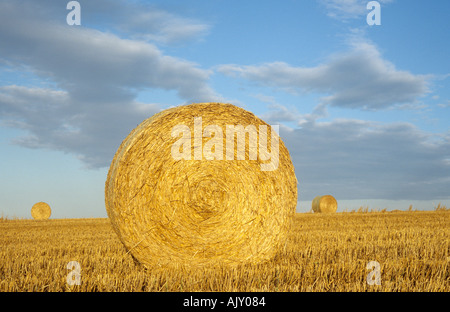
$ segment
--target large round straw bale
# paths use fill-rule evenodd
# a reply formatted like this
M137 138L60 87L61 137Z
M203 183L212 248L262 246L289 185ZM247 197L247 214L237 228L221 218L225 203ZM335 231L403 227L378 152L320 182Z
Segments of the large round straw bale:
M50 217L51 213L51 209L49 205L47 203L43 202L39 202L35 204L34 204L31 209L31 214L34 220L46 220Z
M337 211L337 202L335 198L333 196L329 195L325 195L321 196L318 196L313 199L312 204L312 210L316 213L333 213Z
M198 103L167 109L144 121L125 138L115 155L109 170L105 187L105 206L113 227L127 250L138 261L146 266L180 264L197 265L218 264L256 263L272 258L280 245L284 245L297 202L297 181L288 151L276 132L267 124L250 112L230 104L214 103ZM255 126L256 136L245 134L245 159L238 159L239 136L233 134L234 148L227 148L226 129L230 126ZM267 146L273 157L260 146L266 146L262 137L264 126L267 130ZM257 159L251 153L257 149ZM278 143L278 149L270 145ZM279 157L273 156L277 149Z

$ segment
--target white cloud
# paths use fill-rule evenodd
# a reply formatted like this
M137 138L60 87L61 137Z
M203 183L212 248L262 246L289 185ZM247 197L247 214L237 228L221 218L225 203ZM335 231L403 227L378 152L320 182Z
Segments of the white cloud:
M127 89L157 88L168 90L176 90L181 98L188 100L200 98L210 99L215 97L214 91L206 84L210 73L197 67L196 64L162 54L157 47L147 43L137 41L122 39L114 35L88 29L77 29L56 25L30 24L29 27L11 27L9 32L4 31L0 32L0 39L4 44L0 49L3 57L20 64L25 63L37 74L42 77L49 77L65 88L75 92L79 89L89 92L101 92L103 88L123 93ZM24 47L32 45L36 52L31 54ZM7 29L6 24L1 27Z
M183 18L161 10L155 9L151 9L149 10L144 7L143 8L135 9L130 12L126 18L122 15L123 22L118 25L118 29L130 34L133 38L146 40L147 41L154 41L167 44L182 42L205 36L209 32L210 26L206 24L191 19Z
M252 96L262 102L268 103L268 107L269 111L259 116L257 116L264 120L270 124L273 124L283 122L288 122L297 121L301 115L297 112L290 109L280 104L276 101L275 97L262 94L256 94Z
M447 102L436 104L441 108L446 108L450 107L450 100L445 101Z
M144 119L151 116L160 110L159 105L141 103L131 100L127 102L113 102L106 104L101 104L89 102L83 105L71 98L69 92L40 88L32 88L12 85L0 87L0 105L1 125L25 130L27 134L12 140L16 144L31 148L47 148L73 154L83 161L87 167L101 167L108 166L114 154L120 143L133 128Z
M319 194L332 194L341 199L357 199L372 198L398 200L433 199L449 199L450 179L450 167L448 163L448 155L450 155L450 136L438 136L422 131L408 123L400 123L382 124L369 121L340 119L329 122L306 123L301 129L286 131L281 128L281 137L289 150L299 182L299 200L310 200Z
M415 103L419 97L424 96L428 91L428 77L424 75L415 75L409 72L396 69L394 65L383 58L375 46L368 42L361 40L357 41L353 40L349 51L331 56L326 63L320 64L314 67L295 67L283 62L275 62L258 65L249 65L245 66L229 64L219 66L218 71L226 75L241 77L258 83L262 85L278 88L290 92L315 92L325 94L322 98L322 104L342 107L375 110L383 109L406 103Z
M103 96L114 90L113 98L144 88L155 88L167 90L176 90L181 98L188 100L204 100L218 98L215 93L207 84L211 71L200 69L197 65L191 62L163 54L155 45L143 41L120 38L116 35L84 27L73 27L47 19L45 15L35 14L31 8L23 10L21 5L14 5L7 3L0 3L0 54L2 58L18 66L25 66L41 77L50 78L60 86L68 90L78 91L81 89L89 93L98 91Z
M159 44L177 44L200 39L208 34L211 26L205 22L192 18L185 17L158 7L146 1L112 0L92 0L88 1L79 1L81 6L81 26L89 28L106 29L111 32L134 39L150 41ZM36 19L50 21L53 23L66 23L65 17L70 12L65 8L68 1L52 0L41 0L37 1L29 0L21 0L21 2L0 4L3 9L20 6L20 9L23 14L21 21L24 21L31 16Z
M49 148L75 154L90 167L107 166L119 144L136 125L160 110L159 105L139 103L135 99L139 91L157 89L176 92L180 98L180 103L184 101L214 101L220 98L208 84L211 72L200 68L197 64L165 54L153 44L144 41L121 38L116 34L104 32L87 27L89 14L89 5L101 5L102 1L83 3L82 27L68 26L63 18L59 22L55 18L57 10L62 17L67 13L64 6L58 11L60 2L46 0L46 6L40 7L36 2L28 1L18 3L0 2L0 63L7 64L9 69L20 71L26 70L45 81L50 81L53 87L49 88L9 85L0 88L0 121L6 125L26 130L29 135L14 140L18 144L34 148ZM176 23L181 30L184 19L162 14L169 19L167 27L172 27ZM116 1L112 3L116 15L121 6L126 10L125 2ZM166 30L165 36L170 37ZM173 29L172 36L177 31Z

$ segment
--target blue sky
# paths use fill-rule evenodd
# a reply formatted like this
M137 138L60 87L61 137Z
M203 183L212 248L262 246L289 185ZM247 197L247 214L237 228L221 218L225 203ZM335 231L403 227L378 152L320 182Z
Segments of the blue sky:
M349 0L267 1L169 1L139 1L99 0L81 1L81 25L67 26L67 1L55 0L0 1L0 211L4 216L29 218L31 206L40 200L52 205L52 218L79 217L107 217L104 205L104 185L109 165L120 143L137 124L159 111L168 107L196 102L215 101L232 103L251 111L271 124L279 124L281 137L290 151L299 183L299 204L296 211L309 212L311 200L317 195L332 194L338 199L339 211L361 207L405 209L411 204L418 209L433 209L439 202L450 207L450 44L448 39L450 3L446 1L379 1L381 9L381 25L369 26L366 21L368 1Z

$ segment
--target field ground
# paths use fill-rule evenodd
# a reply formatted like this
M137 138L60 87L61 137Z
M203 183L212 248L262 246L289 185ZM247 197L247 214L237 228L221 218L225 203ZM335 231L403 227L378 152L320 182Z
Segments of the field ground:
M450 292L450 222L450 210L428 211L352 213L346 212L327 215L299 213L295 216L293 229L284 249L280 251L274 259L265 264L196 269L185 267L166 269L157 268L145 269L135 263L122 245L113 231L108 219L52 219L44 221L24 220L0 220L0 291L170 291L219 291L228 292L267 291L271 292L340 291L425 291ZM367 277L374 269L365 268L371 260L380 263L381 285L368 285ZM68 274L74 278L79 273L81 285L69 285L67 281ZM75 267L67 268L69 261L77 261L80 265L79 272Z

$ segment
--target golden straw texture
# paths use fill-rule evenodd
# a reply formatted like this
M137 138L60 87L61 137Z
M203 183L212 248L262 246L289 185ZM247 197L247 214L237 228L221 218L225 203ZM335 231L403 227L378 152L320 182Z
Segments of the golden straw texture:
M128 135L119 148L110 166L105 187L105 206L113 227L126 248L139 262L147 266L188 264L193 265L255 263L267 260L273 257L280 246L285 243L292 217L295 213L297 201L297 178L288 152L280 137L278 167L274 170L263 171L261 165L271 162L258 150L258 158L250 161L249 146L259 146L259 126L268 127L267 144L270 148L273 134L270 126L250 112L230 104L214 103L197 103L165 110L144 121ZM258 132L258 141L250 135L245 136L245 160L237 160L238 135L234 137L234 148L231 152L232 160L226 160L226 128L230 125L254 125ZM176 159L173 155L173 147L182 135L172 136L172 130L181 125L188 127L191 138L183 142L188 143L190 159ZM202 117L200 131L193 120ZM213 159L206 155L208 150L218 156ZM222 128L223 138L218 140L218 134ZM222 144L223 152L217 153Z
M333 213L337 211L337 202L335 198L333 196L329 195L325 195L321 196L318 196L313 199L312 204L312 210L316 213Z
M32 206L31 213L33 219L38 220L48 220L51 214L51 209L49 205L47 203L43 202L38 202Z

